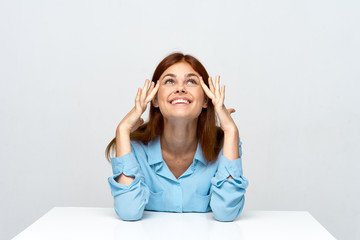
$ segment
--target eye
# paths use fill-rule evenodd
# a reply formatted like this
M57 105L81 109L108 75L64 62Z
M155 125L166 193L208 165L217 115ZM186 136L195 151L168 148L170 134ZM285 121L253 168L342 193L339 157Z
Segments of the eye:
M188 86L189 85L197 84L196 80L192 79L189 79L187 82Z
M165 80L164 84L174 84L175 81L172 79L169 79Z

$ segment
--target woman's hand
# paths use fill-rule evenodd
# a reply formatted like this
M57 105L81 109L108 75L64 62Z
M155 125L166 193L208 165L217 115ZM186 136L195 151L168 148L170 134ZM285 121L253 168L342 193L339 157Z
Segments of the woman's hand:
M139 88L135 99L135 105L133 109L125 116L118 126L117 131L117 132L121 129L122 133L124 131L130 133L136 130L144 121L141 117L141 116L147 108L147 104L154 98L158 90L160 85L159 80L155 86L154 81L150 84L150 80L146 79L143 89ZM149 87L149 83L150 85L150 89Z
M225 92L225 86L223 85L220 91L220 76L216 76L215 85L215 87L210 76L208 80L210 89L206 85L201 77L200 78L201 85L203 89L206 94L211 100L213 104L219 120L220 122L220 126L224 132L237 132L237 128L235 124L235 123L230 115L231 113L235 112L235 109L231 108L227 109L226 108L224 104Z
M237 127L230 114L236 110L232 109L228 109L224 106L225 90L225 86L222 86L220 91L220 78L221 77L217 76L215 82L215 87L213 84L211 77L209 77L209 85L210 89L207 87L202 78L200 78L201 85L203 88L206 94L211 100L214 106L217 115L220 122L220 126L224 133L223 156L231 160L238 159L240 157L239 152L239 135ZM231 174L228 178L232 178Z

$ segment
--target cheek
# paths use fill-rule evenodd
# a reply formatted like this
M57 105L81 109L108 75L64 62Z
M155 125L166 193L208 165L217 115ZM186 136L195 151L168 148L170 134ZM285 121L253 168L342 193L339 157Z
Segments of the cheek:
M159 101L163 99L165 94L164 92L165 92L163 88L161 87L160 87L157 93L157 97Z
M203 90L201 89L199 89L193 92L193 96L196 97L197 100L201 103L203 103L204 99L205 101L205 97L204 93L205 94Z
M171 93L171 89L164 87L160 87L157 93L157 99L159 103L162 102L167 101L168 97Z

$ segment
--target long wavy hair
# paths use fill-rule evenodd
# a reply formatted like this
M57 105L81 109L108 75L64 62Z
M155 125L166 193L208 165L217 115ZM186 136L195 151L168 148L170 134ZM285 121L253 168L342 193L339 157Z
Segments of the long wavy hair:
M216 160L222 147L224 134L220 127L217 126L217 122L214 107L211 100L207 100L207 108L203 108L198 118L197 127L197 132L196 136L200 143L204 156L209 163ZM149 121L143 124L136 130L130 134L130 139L139 141L145 144L155 139L163 133L164 125L164 119L159 109L155 107L150 102ZM190 55L185 55L179 52L175 52L164 58L158 65L153 74L152 81L156 84L161 75L171 66L176 63L183 62L190 64L195 71L200 74L208 88L209 86L208 80L209 76L204 66L194 57ZM110 152L114 151L116 144L116 136L108 145L105 152L105 155L108 161L110 161Z

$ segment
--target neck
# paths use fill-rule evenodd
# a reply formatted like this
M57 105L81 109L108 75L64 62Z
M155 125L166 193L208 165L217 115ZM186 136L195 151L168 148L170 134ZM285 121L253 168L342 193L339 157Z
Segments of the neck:
M180 156L192 151L196 151L198 141L196 136L197 124L197 119L192 120L188 121L182 121L180 120L172 121L164 118L164 130L162 135L160 139L162 150L175 155Z

